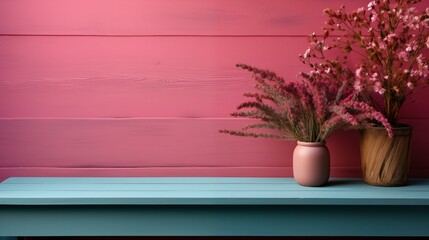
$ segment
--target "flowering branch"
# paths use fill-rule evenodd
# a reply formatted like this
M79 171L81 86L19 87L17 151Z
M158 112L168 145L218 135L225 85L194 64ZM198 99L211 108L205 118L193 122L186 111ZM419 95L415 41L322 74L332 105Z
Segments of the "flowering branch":
M423 13L417 10L416 6L422 0L374 0L368 4L367 9L361 7L351 13L347 13L344 6L338 10L324 9L329 18L325 28L325 36L335 32L340 32L343 36L336 39L336 46L341 47L347 54L358 53L360 64L355 67L346 66L355 74L355 89L363 97L371 100L373 106L380 110L392 125L398 126L399 112L407 97L415 91L416 87L428 83L429 61L426 56L429 48L429 7ZM380 96L383 100L381 107L377 100Z

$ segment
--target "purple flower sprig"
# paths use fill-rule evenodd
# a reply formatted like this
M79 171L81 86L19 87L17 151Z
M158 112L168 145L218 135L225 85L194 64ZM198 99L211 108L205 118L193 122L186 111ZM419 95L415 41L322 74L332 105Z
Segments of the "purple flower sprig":
M219 130L223 133L239 136L264 137L287 139L291 139L308 142L321 142L326 140L334 130L341 128L353 128L369 124L370 119L381 121L385 120L377 111L353 98L352 84L342 81L331 81L317 74L302 74L303 78L299 81L286 83L284 79L269 70L264 70L244 64L239 64L236 66L252 73L252 77L255 81L256 93L245 93L244 96L253 99L239 105L236 112L230 114L234 117L255 119L260 121L248 125L239 130ZM256 129L264 129L270 132L255 132ZM386 126L391 136L390 125L385 122Z

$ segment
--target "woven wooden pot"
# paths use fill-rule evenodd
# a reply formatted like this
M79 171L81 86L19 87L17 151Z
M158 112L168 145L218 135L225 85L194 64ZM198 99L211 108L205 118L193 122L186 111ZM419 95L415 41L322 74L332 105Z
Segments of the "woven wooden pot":
M393 129L394 138L389 138L385 129L380 127L375 127L362 130L361 135L360 147L361 155L361 163L364 182L370 185L383 186L402 186L407 185L408 181L409 169L410 162L409 157L412 132L412 127L404 124L404 127L394 128Z

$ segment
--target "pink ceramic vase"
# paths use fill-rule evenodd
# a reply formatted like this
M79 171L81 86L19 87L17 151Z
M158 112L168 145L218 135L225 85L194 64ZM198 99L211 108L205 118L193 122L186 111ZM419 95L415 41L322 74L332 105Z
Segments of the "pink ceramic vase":
M298 141L293 153L293 173L295 181L299 184L303 186L320 186L325 184L328 182L330 174L330 156L329 151L326 146L325 142L304 142Z

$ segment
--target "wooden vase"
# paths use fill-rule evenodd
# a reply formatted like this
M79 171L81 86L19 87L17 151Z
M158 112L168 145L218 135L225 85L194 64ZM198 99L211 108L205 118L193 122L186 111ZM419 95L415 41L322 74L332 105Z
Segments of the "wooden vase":
M330 154L325 142L304 142L298 141L293 153L293 173L295 181L299 184L303 186L309 186L313 187L317 186L321 186L327 183L329 179L330 175Z
M375 127L362 130L360 143L361 163L364 182L370 185L383 186L402 186L407 185L408 181L409 169L410 162L409 157L412 132L412 126L404 125L405 127L393 128L393 138L389 138L385 129L381 127Z

